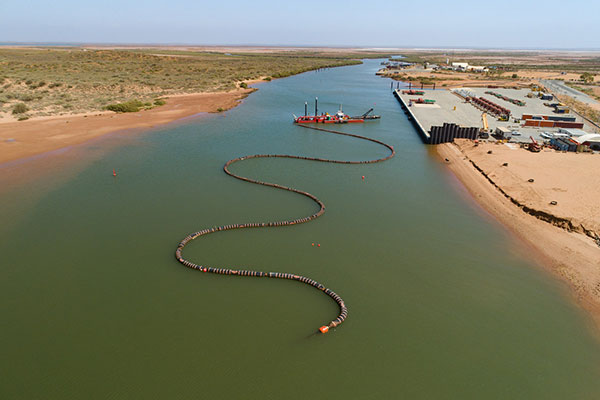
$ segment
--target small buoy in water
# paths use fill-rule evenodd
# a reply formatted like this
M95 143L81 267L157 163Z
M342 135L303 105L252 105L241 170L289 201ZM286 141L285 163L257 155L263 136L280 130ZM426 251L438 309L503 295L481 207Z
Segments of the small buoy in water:
M312 246L316 245L314 244L316 243L312 243Z
M327 326L323 326L319 328L319 331L322 333L327 333L329 329L329 327Z
M362 176L362 180L366 179L365 178L365 176Z
M117 175L115 169L113 169L113 176L116 177Z
M317 244L317 247L320 247L320 244Z

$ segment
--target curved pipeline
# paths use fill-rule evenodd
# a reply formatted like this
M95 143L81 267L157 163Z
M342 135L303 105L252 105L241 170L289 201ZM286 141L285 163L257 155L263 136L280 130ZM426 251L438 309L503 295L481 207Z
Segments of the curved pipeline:
M395 156L394 147L381 141L363 136L304 125L297 125L303 128L357 138L375 143L390 149L390 154L386 157L372 160L358 161L334 160L321 158L279 154L261 154L239 157L228 161L223 168L226 174L240 180L252 183L290 191L300 194L309 198L319 206L319 211L309 216L293 220L226 225L203 230L191 234L186 237L178 244L175 254L177 260L187 267L204 272L227 275L261 277L296 280L314 287L322 291L333 299L339 306L340 312L336 319L319 328L320 332L325 333L330 329L340 325L347 318L348 310L342 298L333 291L316 281L307 277L288 273L270 272L209 267L195 264L186 260L182 256L183 249L189 242L199 237L216 232L236 229L273 227L294 225L308 222L321 216L325 211L325 204L311 193L273 183L265 182L241 176L230 171L229 167L237 162L254 158L287 158L341 164L370 164L385 161Z

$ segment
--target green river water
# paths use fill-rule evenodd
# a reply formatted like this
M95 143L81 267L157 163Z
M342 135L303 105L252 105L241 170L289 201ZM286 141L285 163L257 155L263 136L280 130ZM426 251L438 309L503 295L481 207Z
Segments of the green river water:
M424 146L389 90L390 82L374 75L380 61L372 60L362 65L308 73L263 84L240 107L219 115L202 116L145 132L117 133L83 145L0 167L0 305L0 399L600 399L600 346L587 314L573 303L566 287L526 258L528 250L474 203L428 147ZM359 114L374 105L382 120L362 125L332 126L337 129L383 140L396 148L397 157L374 165L336 165L284 159L249 160L231 167L237 173L310 191L326 203L326 215L310 223L288 227L224 232L207 236L186 246L184 257L199 264L297 273L313 278L341 294L350 310L345 324L325 335L313 333L339 313L334 301L313 288L297 282L204 274L185 268L173 258L177 243L188 234L215 225L297 218L315 212L314 202L295 194L234 180L221 171L226 160L245 154L280 153L355 160L385 156L387 150L372 143L298 128L291 123L291 113L302 114L304 101L314 98L319 95L321 111L335 112L341 102L347 114Z

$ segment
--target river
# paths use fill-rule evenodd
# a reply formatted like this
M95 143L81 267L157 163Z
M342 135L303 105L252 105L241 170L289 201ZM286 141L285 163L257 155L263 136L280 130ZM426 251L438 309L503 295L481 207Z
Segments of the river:
M527 259L527 249L475 204L418 136L390 92L390 81L374 76L381 60L368 60L362 65L312 72L257 85L260 90L245 100L243 105L225 113L199 117L148 131L116 134L0 170L14 177L0 194L1 321L0 399L319 399L591 399L600 396L600 347L588 315L575 305L566 286ZM341 102L347 114L359 114L374 106L381 121L332 128L380 139L394 146L398 155L387 162L369 165L336 165L284 159L257 159L234 164L233 172L310 191L326 203L326 215L312 222L290 227L222 232L195 241L186 247L184 257L196 264L298 273L318 280L341 295L350 311L346 323L324 335L314 332L338 314L337 304L317 290L299 282L202 274L184 267L173 258L177 243L188 234L211 226L304 217L316 211L314 203L300 195L234 180L222 172L225 161L244 154L277 153L357 160L386 156L386 149L371 143L299 128L291 123L292 112L298 115L319 96L319 110L335 112Z

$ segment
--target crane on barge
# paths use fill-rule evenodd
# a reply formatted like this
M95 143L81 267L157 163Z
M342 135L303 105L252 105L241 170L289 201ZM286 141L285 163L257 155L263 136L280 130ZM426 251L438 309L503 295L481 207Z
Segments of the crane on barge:
M370 114L375 110L372 108L360 116L349 116L343 112L341 104L340 109L333 115L326 113L318 114L318 98L315 98L315 111L314 115L308 115L308 111L307 109L308 105L305 101L305 111L304 115L298 117L294 114L294 123L304 124L311 123L362 123L368 120L376 120L382 118L378 115Z

